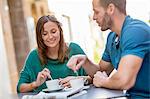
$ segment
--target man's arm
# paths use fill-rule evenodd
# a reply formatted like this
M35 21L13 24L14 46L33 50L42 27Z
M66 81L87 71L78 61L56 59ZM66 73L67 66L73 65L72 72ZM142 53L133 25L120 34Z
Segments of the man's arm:
M114 69L114 68L110 62L107 62L103 60L101 60L99 64L100 71L103 71L101 72L105 71L107 74L108 75L112 74L111 73Z
M110 74L113 69L113 67L110 62L108 62L101 60L99 64L100 65L97 65L92 62L88 59L86 55L75 55L73 56L69 59L69 60L67 64L68 67L75 71L77 70L82 66L86 72L90 77L94 77L94 74L98 71L106 71L108 75Z
M110 75L110 74L114 68L113 67L111 63L109 62L103 61L105 60L100 60L99 65L97 65L93 63L92 63L88 58L83 66L82 66L85 70L89 76L94 77L94 74L98 71L104 71L108 74L106 75Z
M132 87L135 83L137 75L142 63L143 59L137 56L133 55L128 55L124 56L121 60L119 64L119 67L116 73L110 77L106 77L102 76L104 77L100 76L102 77L96 75L93 77L98 78L98 79L95 79L95 83L97 87L103 87L113 89L128 89ZM99 81L97 80L99 79ZM99 84L97 83L99 82Z

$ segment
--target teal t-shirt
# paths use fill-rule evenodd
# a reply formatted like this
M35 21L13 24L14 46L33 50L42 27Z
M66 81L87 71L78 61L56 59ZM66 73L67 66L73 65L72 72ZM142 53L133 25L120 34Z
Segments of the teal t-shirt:
M63 63L61 63L57 60L52 59L48 59L48 61L47 65L43 66L41 65L37 49L35 49L31 51L28 56L26 60L23 68L20 73L20 76L17 87L17 92L20 92L20 85L23 83L30 83L34 81L36 81L37 76L39 72L41 72L44 68L48 68L50 70L51 74L51 75L53 79L64 78L68 76L76 76L76 74L70 69L66 66L66 65L68 61L69 60L65 60L65 62ZM83 50L82 50L80 46L74 43L70 43L69 48L69 59L72 55L81 54L85 54ZM44 82L42 85L32 91L33 92L37 92L41 91L41 90L46 88L46 84ZM85 76L87 75L83 68L80 68L78 71L78 75L81 76Z
M108 35L106 47L102 58L104 61L111 62L113 66L117 69L121 58L126 55L134 55L142 58L143 60L142 65L137 75L136 81L134 86L131 89L127 90L127 93L130 94L131 97L139 97L140 99L144 97L148 98L149 97L150 99L150 27L143 22L142 22L138 20L130 18L132 17L127 16L125 20L122 28L121 35L119 41L118 49L115 42L116 37L116 33L112 32ZM126 75L125 73L124 75Z

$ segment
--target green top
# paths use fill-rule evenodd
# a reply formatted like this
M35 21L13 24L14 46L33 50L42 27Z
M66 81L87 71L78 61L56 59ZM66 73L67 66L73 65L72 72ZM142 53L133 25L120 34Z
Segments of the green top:
M25 64L23 68L20 73L20 76L19 81L17 87L17 92L20 92L20 85L23 83L30 83L34 81L36 81L37 76L39 72L43 70L44 68L48 68L50 70L51 74L51 75L53 79L64 78L68 76L76 76L76 74L70 69L66 66L66 65L68 61L69 60L65 60L65 62L63 63L61 63L57 60L52 59L48 59L48 61L47 65L43 66L41 65L37 49L35 49L31 51L27 58L25 62ZM80 47L80 46L74 43L70 43L69 48L70 52L69 55L69 59L72 55L81 54L85 54L83 50ZM38 92L42 90L43 89L47 88L45 83L42 84L42 85L37 88L31 91L34 92ZM78 75L81 76L85 76L87 75L83 68L80 68L78 71Z

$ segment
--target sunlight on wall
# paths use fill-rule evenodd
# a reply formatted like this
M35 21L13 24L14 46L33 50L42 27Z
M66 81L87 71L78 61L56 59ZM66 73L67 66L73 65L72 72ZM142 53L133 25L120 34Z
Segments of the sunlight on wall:
M49 6L49 10L55 13L56 16L62 17L62 15L68 16L70 18L71 32L71 37L72 37L71 41L72 41L79 44L83 49L85 52L89 57L89 58L93 59L93 46L91 36L89 20L89 16L91 13L91 0L49 0L48 2ZM68 41L68 40L67 36L64 36L66 41ZM63 28L67 28L69 27L65 27ZM64 35L66 35L65 33L64 31ZM64 24L64 22L61 23ZM61 22L61 17L60 20ZM85 36L86 34L86 38Z
M92 0L48 0L49 8L49 10L55 13L56 15L61 16L62 14L66 15L70 17L71 25L71 30L72 39L71 41L78 43L84 50L87 55L97 63L98 63L98 61L101 57L104 49L108 33L108 31L102 33L96 23L94 26L92 22L90 24L89 20L89 16L92 17L92 12L93 14L92 7ZM127 0L127 14L134 18L140 19L141 20L147 23L150 21L150 8L149 3L150 5L150 0ZM65 37L67 37L66 35ZM69 41L68 39L67 41ZM100 35L97 35L98 34Z
M0 16L0 44L1 42L0 47L0 54L1 52L0 59L0 96L2 96L7 93L11 93L11 89L9 75L9 71L7 61L7 54L6 56L4 41L2 29L1 26L2 28L1 17L1 13Z
M147 23L149 22L150 18L150 0L127 0L127 12L131 17L139 19Z

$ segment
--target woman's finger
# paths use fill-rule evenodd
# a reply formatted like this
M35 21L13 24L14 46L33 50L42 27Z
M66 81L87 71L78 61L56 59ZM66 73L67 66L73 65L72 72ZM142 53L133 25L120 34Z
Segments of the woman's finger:
M60 80L60 84L64 84L68 82L68 80L64 78L65 79Z
M66 83L65 83L61 86L65 87L69 87L70 85L70 83L68 82Z
M49 78L51 78L50 71L46 68L44 68L42 72L44 72L45 75Z
M46 75L44 73L41 73L41 78L44 78L42 79L46 78Z
M43 71L50 73L49 69L45 68L44 67Z

